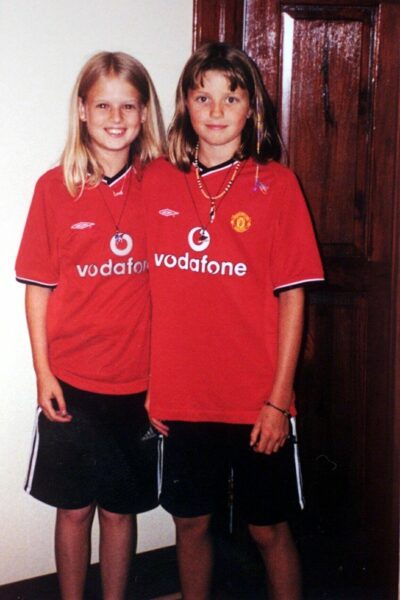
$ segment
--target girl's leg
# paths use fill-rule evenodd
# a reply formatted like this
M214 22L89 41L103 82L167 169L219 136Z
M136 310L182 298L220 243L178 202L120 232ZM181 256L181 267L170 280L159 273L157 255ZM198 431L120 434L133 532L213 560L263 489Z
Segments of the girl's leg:
M264 563L268 580L269 588L269 593L268 597L272 600L301 600L301 574L299 558L288 524L284 522L274 525L268 526L258 526L250 525L249 528L250 533L261 553Z
M174 517L177 535L177 550L181 587L184 600L209 600L210 595L213 561L213 551L210 530L210 515L190 518L180 518Z
M64 509L57 509L57 513L55 535L55 549L57 569L62 600L84 600L84 589L90 554L90 537L91 527L95 510L95 505L90 505L81 509L68 510Z
M98 510L100 526L100 563L103 593L103 600L123 600L128 580L129 572L133 553L136 542L136 516L129 514L123 514L113 513L99 507Z

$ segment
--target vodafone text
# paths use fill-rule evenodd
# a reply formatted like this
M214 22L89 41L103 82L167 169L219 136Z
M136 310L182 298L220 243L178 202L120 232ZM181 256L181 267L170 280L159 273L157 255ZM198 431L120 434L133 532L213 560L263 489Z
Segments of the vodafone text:
M134 261L133 257L131 257L126 261L114 262L112 258L100 265L93 264L75 265L80 278L101 276L105 277L113 275L131 275L140 274L148 270L148 261L144 260L140 261Z
M223 275L243 277L247 272L247 265L241 262L237 263L233 263L229 261L223 261L209 260L207 253L200 258L190 257L189 252L179 256L173 254L155 253L154 256L155 267L179 268L178 269L190 271L198 273L205 273L213 275Z

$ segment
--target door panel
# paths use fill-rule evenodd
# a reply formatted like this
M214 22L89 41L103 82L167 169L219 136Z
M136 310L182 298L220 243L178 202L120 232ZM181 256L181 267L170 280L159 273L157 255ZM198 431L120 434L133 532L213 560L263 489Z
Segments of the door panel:
M313 7L300 11L290 7L283 10L281 88L280 120L283 137L289 156L289 163L299 176L310 203L325 256L349 256L365 255L365 240L368 184L366 168L369 154L370 128L370 108L372 93L372 77L369 66L369 57L372 50L371 11L347 11L330 9L327 14Z

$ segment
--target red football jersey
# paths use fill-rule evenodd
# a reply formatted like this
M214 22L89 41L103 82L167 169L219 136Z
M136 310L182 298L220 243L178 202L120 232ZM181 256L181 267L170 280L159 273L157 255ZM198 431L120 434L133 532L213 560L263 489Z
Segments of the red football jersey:
M187 176L162 159L150 165L142 187L147 214L150 279L153 307L151 369L151 415L160 419L254 424L264 400L269 397L275 376L278 336L278 294L284 289L324 279L322 267L308 210L296 178L291 171L275 162L260 167L260 177L264 191L255 188L255 164L251 159L242 164L237 177L228 193L216 202L214 222L210 222L211 202L200 193L193 168ZM233 167L229 165L203 175L202 180L210 194L216 195L227 183Z
M150 305L148 282L148 264L145 245L144 218L140 193L140 185L132 169L127 175L128 179L125 193L115 195L104 182L95 188L85 190L81 197L73 199L66 189L61 168L57 167L41 177L37 183L16 263L16 276L19 281L54 288L50 296L47 314L47 329L50 366L54 375L80 389L107 394L129 394L145 390L148 382ZM118 240L115 235L117 223L122 234Z

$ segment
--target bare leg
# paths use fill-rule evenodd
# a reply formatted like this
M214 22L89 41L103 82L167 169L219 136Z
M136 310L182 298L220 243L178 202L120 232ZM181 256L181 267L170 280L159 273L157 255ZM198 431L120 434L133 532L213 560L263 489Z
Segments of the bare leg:
M79 509L70 510L62 509L58 509L57 513L55 535L55 548L57 568L62 600L83 600L84 596L84 588L90 554L90 533L95 509L94 505Z
M134 546L136 541L136 517L131 514L121 514L113 513L99 507L98 510L100 526L100 566L104 600L124 600Z
M268 579L270 593L268 597L271 600L301 600L301 574L299 558L288 524L285 522L270 526L258 526L250 525L249 530L261 553L265 566Z
M210 515L190 518L180 518L174 517L177 534L177 551L182 594L183 594L183 600L209 600L210 594L213 559L213 553L210 529Z

